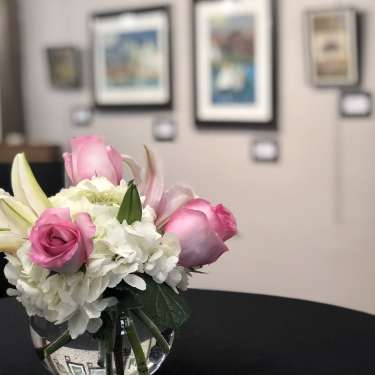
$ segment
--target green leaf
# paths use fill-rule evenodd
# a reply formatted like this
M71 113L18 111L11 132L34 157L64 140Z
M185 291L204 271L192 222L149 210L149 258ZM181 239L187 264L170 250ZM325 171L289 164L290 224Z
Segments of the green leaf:
M142 309L162 332L168 329L172 329L175 330L184 324L188 319L191 313L190 309L181 293L177 294L174 290L165 283L161 284L156 283L151 277L144 275L142 276L146 282L147 286L145 291L138 291L136 298L142 306Z
M122 309L132 310L141 309L154 323L162 332L168 329L176 330L186 322L190 316L191 312L190 308L186 302L182 293L177 294L174 290L165 283L161 284L156 283L151 277L144 274L136 274L144 279L147 285L146 290L142 291L132 287L124 283L120 284L111 290L110 295L117 298Z
M136 221L140 221L142 217L142 206L138 190L135 184L131 181L128 188L120 207L117 217L117 219L121 224L125 220L130 225Z
M119 301L118 305L121 311L125 311L131 309L137 309L142 308L142 304L138 298L138 294L142 292L137 289L130 286L123 281L114 288L110 288L106 290L105 295L106 298L111 297L115 297Z

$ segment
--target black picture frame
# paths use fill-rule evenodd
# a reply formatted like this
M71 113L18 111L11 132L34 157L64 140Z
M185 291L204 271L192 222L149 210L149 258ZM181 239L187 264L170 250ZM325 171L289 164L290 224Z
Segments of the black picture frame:
M277 35L278 23L278 6L276 0L269 0L270 8L270 24L271 42L270 61L272 65L271 70L271 89L270 102L272 113L270 121L252 121L251 119L246 121L232 121L215 119L209 120L204 120L199 117L198 112L198 87L197 82L198 78L197 73L197 41L199 37L196 30L196 5L203 2L210 3L220 3L226 0L193 0L192 15L192 24L193 36L192 41L193 93L194 118L196 126L203 129L235 129L258 130L278 130L278 111L279 107L278 82L278 57L279 43ZM256 0L260 2L265 0ZM234 6L237 3L233 2Z
M53 46L46 48L46 52L50 83L54 88L72 90L80 88L82 85L82 61L81 50L76 47L68 45L62 46Z
M93 13L90 17L89 22L89 31L91 42L91 70L92 94L93 106L96 110L103 111L132 111L136 112L147 111L155 111L168 110L172 109L174 105L173 92L173 56L172 33L171 6L167 5L161 5L163 6L122 9L120 10L114 10L106 12ZM168 93L168 99L160 103L155 103L151 101L139 103L135 102L130 103L125 101L122 103L101 103L97 96L96 85L97 77L95 73L95 39L96 37L94 27L95 20L102 19L108 19L122 15L135 15L151 13L153 12L163 12L167 20L167 35L166 40L168 47L168 55L166 59L168 83L166 86Z

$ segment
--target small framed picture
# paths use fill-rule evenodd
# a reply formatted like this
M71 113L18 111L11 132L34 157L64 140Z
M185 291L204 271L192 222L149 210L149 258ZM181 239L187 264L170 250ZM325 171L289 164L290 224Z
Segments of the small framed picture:
M47 55L50 80L52 86L62 89L73 89L81 87L81 51L74 47L67 46L65 47L53 47L47 48Z
M106 375L106 369L96 368L89 368L89 375Z
M310 73L312 84L318 87L337 87L354 86L358 84L360 76L359 68L358 33L358 15L353 9L344 9L313 11L306 12L307 22L307 39Z
M276 55L274 13L274 2L270 0L244 0L238 1L216 0L195 0L194 7L194 42L195 112L196 121L198 125L218 126L242 126L264 128L275 127L276 77Z
M91 24L93 39L94 98L97 108L122 109L163 109L172 107L172 87L171 83L172 71L170 19L170 12L169 7L161 7L133 10L128 10L102 14L96 14L92 17Z
M85 369L84 365L80 364L68 363L68 366L70 371L72 375L87 375Z

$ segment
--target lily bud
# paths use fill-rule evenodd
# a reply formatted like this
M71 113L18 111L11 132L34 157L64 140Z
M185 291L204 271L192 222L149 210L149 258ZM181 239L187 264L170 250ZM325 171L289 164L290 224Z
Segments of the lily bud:
M24 153L20 153L15 156L12 166L11 177L12 188L14 193L14 197L19 201L32 208L37 215L41 215L44 211L46 209L51 207L51 203L36 180L34 175Z

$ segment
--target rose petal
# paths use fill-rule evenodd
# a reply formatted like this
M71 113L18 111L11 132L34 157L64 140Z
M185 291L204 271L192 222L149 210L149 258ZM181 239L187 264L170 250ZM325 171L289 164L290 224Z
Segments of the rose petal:
M96 227L93 223L90 217L87 213L79 213L76 217L76 218L75 222L79 229L81 233L83 244L85 251L84 258L84 262L86 262L93 250L93 238L95 235L96 231Z
M237 225L236 220L233 214L225 207L221 204L218 204L214 209L215 213L219 219L221 223L220 227L220 231L222 239L225 241L237 234Z
M113 183L117 185L117 179L116 172L113 166L109 160L107 154L106 145L102 142L96 139L80 147L80 151L76 153L77 163L76 176L79 176L79 180L90 179L96 176L105 177Z
M64 156L67 172L73 184L76 184L82 180L86 179L90 179L95 176L105 177L115 185L119 184L123 176L122 168L123 170L121 155L118 151L111 147L106 145L100 137L93 136L74 137L71 142L72 153Z
M175 185L164 192L159 205L157 209L157 215L156 226L162 226L175 211L194 198L194 194L191 188L179 185Z
M222 223L221 222L215 213L214 209L209 202L203 199L197 198L199 199L194 199L189 201L184 207L190 209L202 212L206 215L209 224L214 231L218 234L221 239L223 239L222 227Z
M42 216L38 219L37 224L40 225L47 224L51 224L57 220L63 220L69 222L70 220L70 209L68 208L50 208L45 210Z
M55 208L46 210L32 228L29 238L31 242L31 251L29 255L33 263L53 271L74 273L86 262L93 250L93 238L96 229L89 215L85 213L81 213L77 215L77 222L73 223L70 218L69 209L65 208Z
M179 238L182 250L181 251L179 264L185 267L196 267L212 263L218 259L228 249L224 243L212 228L209 223L205 214L191 209L181 208L173 215L164 230L167 232L175 233Z

